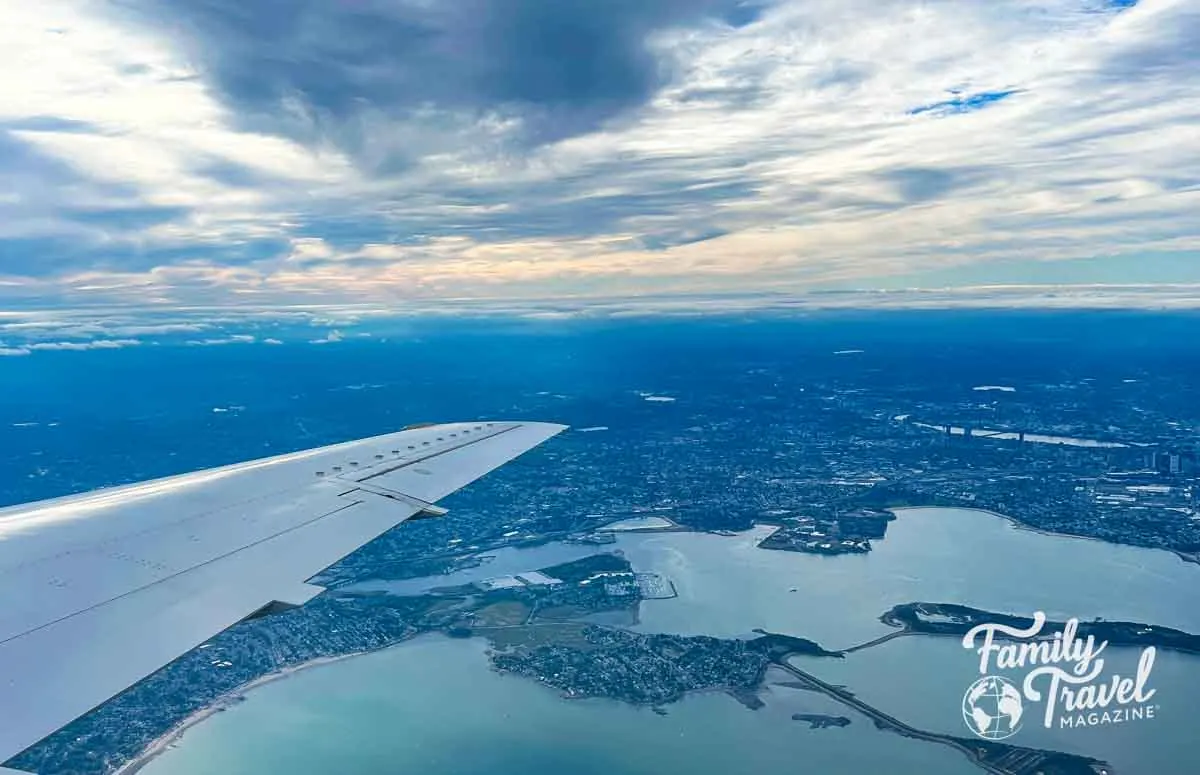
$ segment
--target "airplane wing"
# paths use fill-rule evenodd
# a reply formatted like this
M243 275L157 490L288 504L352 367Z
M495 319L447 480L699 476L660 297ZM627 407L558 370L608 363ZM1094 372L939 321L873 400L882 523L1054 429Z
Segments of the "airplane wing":
M0 509L0 764L239 621L272 608L301 605L324 590L306 582L334 563L406 519L445 513L433 503L562 431L565 425L521 422L484 422L435 425L137 484Z

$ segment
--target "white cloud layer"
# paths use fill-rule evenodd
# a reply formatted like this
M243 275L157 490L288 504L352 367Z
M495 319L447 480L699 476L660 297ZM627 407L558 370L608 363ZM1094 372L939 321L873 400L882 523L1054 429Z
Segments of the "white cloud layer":
M952 272L964 286L990 281L993 266L1079 261L1073 282L1096 283L1089 261L1109 260L1120 283L1139 284L1145 256L1180 256L1179 282L1200 282L1200 0L1143 0L1125 11L1101 0L792 0L771 5L756 22L739 28L716 22L658 29L646 42L670 77L646 102L583 133L525 147L508 142L522 128L522 116L431 107L432 114L396 120L368 108L358 114L354 150L330 136L304 139L247 127L167 33L82 0L42 3L0 0L0 177L0 284L0 298L71 303L125 301L149 306L191 301L247 304L576 297L881 286L906 278Z
M0 356L23 356L39 351L71 351L106 350L121 349L140 345L142 342L134 339L102 340L66 341L38 341L25 343L15 346L9 346L0 341Z
M1076 284L1067 286L1031 284L862 291L826 291L803 293L648 294L635 297L595 297L588 299L431 300L411 302L401 306L356 304L288 307L241 305L235 308L192 308L154 312L143 326L131 322L149 314L142 310L60 309L0 313L0 356L23 356L37 351L111 349L141 345L184 346L250 344L281 345L287 342L326 346L370 336L420 335L423 329L406 325L446 317L548 321L727 314L812 312L826 310L858 310L891 311L933 309L1019 310L1042 309L1127 310L1154 309L1173 311L1200 310L1200 283L1139 285ZM134 329L160 330L137 339L89 338L90 332ZM200 326L214 334L202 341L177 332Z

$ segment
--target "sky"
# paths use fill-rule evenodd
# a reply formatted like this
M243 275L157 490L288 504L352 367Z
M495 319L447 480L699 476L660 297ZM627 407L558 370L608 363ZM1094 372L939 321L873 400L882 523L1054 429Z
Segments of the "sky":
M674 299L677 305L700 295L924 290L903 298L1119 298L1196 307L1200 280L1200 0L44 0L0 0L0 308L83 309L95 304L170 310L185 305L250 308L351 304L428 308L443 300Z

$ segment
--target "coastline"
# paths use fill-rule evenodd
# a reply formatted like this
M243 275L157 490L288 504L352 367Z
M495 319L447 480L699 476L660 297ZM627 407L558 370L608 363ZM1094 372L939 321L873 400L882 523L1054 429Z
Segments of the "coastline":
M153 740L129 760L113 771L113 775L137 775L156 758L175 747L189 730L216 714L234 707L245 699L249 692L262 686L311 668L377 652L383 649L369 649L331 656L321 657L287 666L256 678L221 695L176 723L167 731ZM900 518L907 510L951 508L982 513L1005 520L1016 529L1046 535L1112 543L1101 538L1046 530L1026 525L1011 516L984 508L961 506L898 506L884 509ZM852 645L834 652L840 656L871 648L901 637L932 634L904 628L891 631L865 642ZM756 528L763 528L767 534L754 542L756 547L765 539L783 529L781 524L756 520L749 530L732 533L736 535L753 534ZM672 528L658 528L618 531L625 533L681 532L706 532L677 525ZM727 688L707 687L684 692L684 696L714 692L731 694ZM637 627L640 623L640 606L635 609L633 624L626 626ZM625 700L614 700L635 706L653 708L655 703L630 703ZM559 694L564 699L597 699L593 697ZM1155 549L1127 544L1112 544L1138 549ZM483 557L484 562L491 561L494 557Z
M176 724L167 732L153 741L138 754L116 770L112 775L134 775L181 740L187 731L214 715L233 707L246 699L245 694L266 684L287 678L299 672L371 653L371 651L358 651L342 655L317 658L286 667L259 677L220 696L204 707L194 712Z
M886 509L894 514L908 510L949 509L976 512L990 515L1006 521L1016 529L1047 536L1068 538L1106 543L1113 543L1101 538L1043 529L1029 525L1009 515L983 508L964 506L903 506ZM1153 547L1140 547L1129 544L1113 544L1116 545L1149 550Z
M1026 524L1009 515L983 508L963 506L899 506L885 509L899 517L898 512L909 510L942 509L951 509L984 513L1004 520L1010 524L1016 529L1035 533L1046 536L1059 537L1098 542L1148 551L1163 551L1173 554L1185 563L1200 564L1200 557L1193 557L1178 550L1109 541L1103 538L1043 529Z

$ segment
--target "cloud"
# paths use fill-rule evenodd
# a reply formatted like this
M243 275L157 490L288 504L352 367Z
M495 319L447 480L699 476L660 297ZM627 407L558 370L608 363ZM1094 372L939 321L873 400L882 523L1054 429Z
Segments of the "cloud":
M731 0L613 0L600 4L587 0L465 0L455 3L431 3L421 0L332 4L318 0L264 0L251 4L229 0L135 0L127 17L151 31L173 30L172 42L204 65L200 76L251 130L282 134L306 141L327 139L365 159L380 163L370 123L396 120L419 128L473 134L481 131L479 116L488 116L502 137L509 128L517 142L546 142L595 129L606 120L648 102L667 76L646 40L657 31L714 19L742 25L757 18L759 9Z
M254 344L258 338L252 335L237 334L226 336L196 340L188 340L185 345L192 346L218 346L230 344Z
M344 339L344 335L339 330L331 330L326 336L319 338L310 340L309 344L326 344L339 342Z
M1032 284L1009 284L849 289L797 292L767 292L641 293L634 296L596 296L569 299L525 298L415 300L404 305L334 304L278 307L243 304L235 308L186 308L170 312L95 308L83 312L0 311L0 357L26 356L40 350L76 350L114 348L114 344L93 345L61 338L78 334L81 316L101 327L136 327L137 316L145 316L146 327L176 332L199 326L214 333L211 345L243 343L248 345L279 346L288 338L320 345L369 336L392 337L405 330L419 337L422 327L443 318L504 319L553 324L570 319L617 319L647 317L687 317L729 314L787 314L825 310L1000 309L1068 309L1127 310L1131 309L1200 310L1200 283L1114 283ZM201 342L177 333L166 333L153 339L139 340L142 345L178 346ZM280 337L243 333L250 330L279 332ZM304 336L315 327L327 330L321 337ZM117 342L121 346L136 346L131 342Z
M120 340L62 341L41 341L25 343L15 347L10 347L0 343L0 356L16 356L27 355L37 351L77 351L121 349L141 345L141 341L133 339L124 339Z
M43 342L26 345L31 350L43 350L78 351L112 349L119 349L141 345L140 340L130 339L123 340L97 340L82 342L72 342L68 341L58 342Z
M163 309L182 304L265 305L360 303L419 306L431 299L580 298L901 286L909 279L952 273L966 286L992 283L1003 266L1060 262L1087 284L1097 257L1121 262L1124 282L1137 283L1147 255L1176 255L1173 281L1200 281L1200 139L1193 130L1200 117L1200 7L1189 0L1039 0L1035 14L1024 0L915 3L904 0L614 0L600 5L586 0L362 0L358 2L133 0L122 4L8 2L0 43L0 179L0 300L54 306L117 303Z

